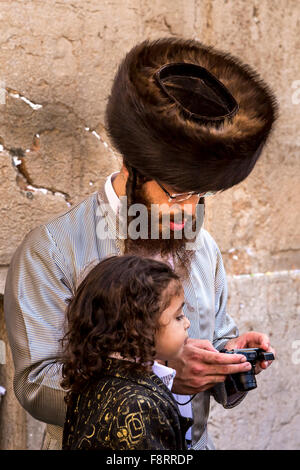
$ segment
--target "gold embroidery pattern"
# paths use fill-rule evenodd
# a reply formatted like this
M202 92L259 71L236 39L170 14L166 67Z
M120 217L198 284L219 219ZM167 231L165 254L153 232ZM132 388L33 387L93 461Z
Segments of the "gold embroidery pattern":
M68 408L67 417L64 430L63 449L109 449L113 450L178 449L185 449L184 433L191 424L191 420L184 418L184 423L179 415L178 410L171 394L163 384L159 387L159 378L154 374L141 378L137 377L133 379L128 372L124 373L119 370L112 370L114 366L123 362L114 358L108 365L110 376L106 375L85 389L74 402L74 406Z

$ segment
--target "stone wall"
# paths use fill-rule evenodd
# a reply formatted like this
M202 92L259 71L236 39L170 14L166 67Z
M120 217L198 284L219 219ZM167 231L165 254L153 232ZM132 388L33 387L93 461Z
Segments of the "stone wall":
M240 326L241 332L251 329L264 331L269 334L278 353L278 359L269 370L258 376L259 387L235 410L225 410L213 404L210 421L210 431L219 449L299 449L299 364L300 360L299 299L300 232L297 216L299 209L300 84L299 67L299 2L295 0L235 0L106 0L42 0L4 1L0 4L0 174L1 178L0 227L0 291L3 295L6 272L13 252L30 229L67 210L97 188L111 172L120 168L120 161L106 137L103 121L104 111L112 80L120 60L134 44L146 38L177 36L196 39L230 52L256 68L277 94L280 106L280 115L273 135L248 180L207 201L205 227L214 237L222 252L229 283L229 297L228 310ZM0 384L7 389L0 403L0 449L39 448L44 426L31 418L17 403L12 390L13 367L1 312L0 323L0 339L4 344L6 354L0 363Z

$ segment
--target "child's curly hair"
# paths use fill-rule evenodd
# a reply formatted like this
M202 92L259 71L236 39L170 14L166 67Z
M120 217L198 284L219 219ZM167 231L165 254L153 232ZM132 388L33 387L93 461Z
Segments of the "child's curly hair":
M69 390L65 399L67 403L73 392L78 393L87 380L91 379L101 372L103 358L114 352L120 353L123 357L135 359L135 362L125 361L127 367L132 367L148 369L153 365L155 354L155 335L159 326L158 322L160 315L170 304L172 297L179 295L183 288L179 277L168 264L149 258L134 255L109 256L98 263L88 274L78 287L67 307L67 314L68 330L61 342L64 348L63 353L60 359L63 365L62 371L63 379L61 383L62 387Z

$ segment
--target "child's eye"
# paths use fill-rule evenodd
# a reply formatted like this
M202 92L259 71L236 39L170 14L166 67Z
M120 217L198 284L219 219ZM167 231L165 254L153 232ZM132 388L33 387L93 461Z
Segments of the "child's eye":
M179 321L183 319L184 319L185 315L184 316L183 314L178 316L175 318Z

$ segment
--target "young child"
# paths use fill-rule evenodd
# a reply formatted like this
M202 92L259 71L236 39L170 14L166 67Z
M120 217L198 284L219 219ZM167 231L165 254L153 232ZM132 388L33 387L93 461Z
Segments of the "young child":
M180 353L188 337L187 333L190 323L183 313L184 293L179 277L167 264L153 259L131 255L107 257L93 268L79 286L67 309L68 331L62 341L64 345L62 387L68 390L66 396L67 412L63 436L63 450L83 449L116 450L186 450L185 434L194 421L181 416L177 405L170 390L176 372L156 361L168 361ZM153 372L165 368L161 379Z

